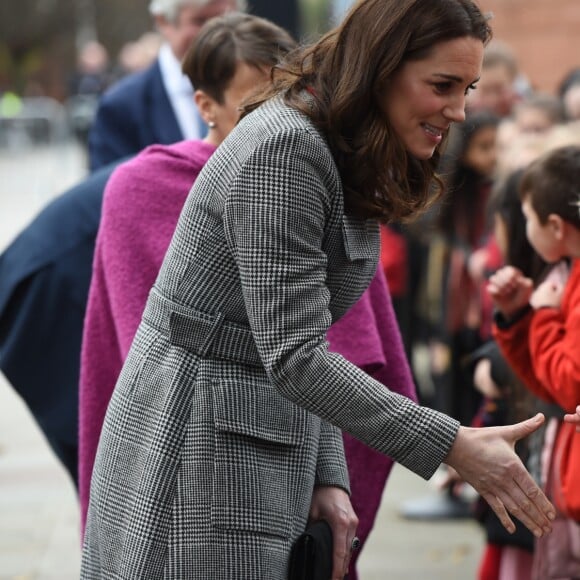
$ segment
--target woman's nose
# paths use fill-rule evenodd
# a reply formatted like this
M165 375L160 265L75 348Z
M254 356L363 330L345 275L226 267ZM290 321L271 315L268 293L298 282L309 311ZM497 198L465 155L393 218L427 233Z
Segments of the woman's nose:
M447 119L453 122L459 123L464 121L466 117L465 112L465 99L464 97L458 98L448 103L444 110L444 114Z

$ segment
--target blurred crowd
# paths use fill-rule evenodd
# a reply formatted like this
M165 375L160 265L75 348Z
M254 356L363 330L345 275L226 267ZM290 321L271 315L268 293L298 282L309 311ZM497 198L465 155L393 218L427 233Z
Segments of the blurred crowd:
M28 145L52 143L56 140L67 139L72 135L82 147L86 148L89 129L97 109L99 98L107 89L124 76L146 69L155 59L162 42L161 36L157 32L151 31L145 33L137 39L126 42L119 51L116 59L112 59L106 47L97 40L88 41L79 48L73 72L69 76L66 83L65 97L61 102L44 94L44 90L31 79L21 93L10 90L0 91L0 124L4 134L0 136L0 145L11 145L13 141L18 145L23 143Z
M383 265L391 282L391 291L400 303L398 307L401 327L412 359L414 351L418 351L416 374L423 399L467 422L473 416L480 402L477 392L464 387L470 370L464 363L491 336L492 306L485 292L486 278L503 263L505 251L498 247L497 221L494 216L494 201L510 178L544 153L561 146L578 143L580 139L580 68L572 70L563 79L556 95L536 91L520 68L509 45L494 39L486 48L481 79L467 97L466 122L452 127L449 142L440 164L440 174L448 192L418 222L384 227ZM429 363L427 373L424 364L427 359Z
M571 145L580 146L580 67L566 73L555 95L535 90L508 44L494 39L485 49L481 79L468 95L465 122L452 128L449 143L441 160L440 174L448 192L416 223L384 226L382 258L422 402L457 418L464 424L483 426L515 421L539 410L558 424L564 413L562 404L546 403L551 397L538 397L526 383L511 357L496 343L498 313L489 289L489 279L508 265L524 273L538 287L554 265L546 263L529 244L520 201L520 178L531 163L552 151ZM419 519L476 517L486 528L488 542L479 573L480 579L524 579L532 577L534 538L520 526L513 537L503 533L494 516L480 503L472 501L453 476L447 473L438 480L443 489L441 501L409 503L403 515ZM518 451L536 478L544 484L541 457L554 451L553 438L547 446L543 432L532 437ZM545 567L535 578L573 578L578 572L579 553L559 555L574 567L557 576ZM572 524L572 533L561 542L578 542L580 529ZM524 334L512 339L525 342L531 340ZM570 196L580 196L580 190L571 189ZM542 545L542 561L549 560Z
M397 280L394 292L403 302L400 308L401 325L410 349L428 347L429 373L418 367L416 372L424 399L466 422L471 419L478 408L480 398L477 391L469 388L471 368L465 362L491 336L492 306L485 292L486 279L505 262L505 241L494 212L498 197L514 175L549 150L580 142L580 68L573 70L563 79L557 95L535 91L519 67L510 46L493 40L485 52L481 79L468 97L465 122L452 128L449 144L440 164L440 173L448 192L419 222L394 226L385 236L385 241L395 234L407 252L391 252L389 243L384 244L383 261L390 278ZM396 256L406 256L399 264L394 264ZM400 286L399 279L407 280Z

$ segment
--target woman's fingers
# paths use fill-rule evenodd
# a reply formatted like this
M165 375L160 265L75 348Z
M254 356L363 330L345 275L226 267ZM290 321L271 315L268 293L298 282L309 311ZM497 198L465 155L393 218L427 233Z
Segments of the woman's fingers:
M337 516L332 523L333 531L333 569L332 578L338 580L342 580L348 572L351 554L351 546L357 530L358 520L355 515L344 512Z
M508 531L513 531L514 527L508 512L517 517L537 536L551 530L551 522L555 517L555 509L527 471L521 461L514 452L513 447L515 442L536 430L544 422L544 417L540 414L532 418L514 425L477 429L460 427L453 445L445 461L457 470L463 478L475 488L490 505Z
M552 522L556 516L554 508L552 504L527 471L523 469L517 472L514 476L514 480L517 486L518 491L521 490L525 497L524 502L520 503L520 508L525 508L530 502L531 506L527 513L543 531L549 533L552 529Z
M551 522L555 517L555 510L548 499L519 460L510 464L508 468L508 476L504 480L507 484L504 502L511 513L521 521L536 535L539 529L541 534L551 530ZM507 440L513 444L517 441L531 434L544 423L545 418L541 413L536 416L516 424L507 427L508 436Z
M535 416L515 424L496 428L501 431L503 437L513 445L519 440L528 436L542 426L545 421L545 416L541 413L537 413ZM525 470L523 472L529 476ZM530 481L534 481L530 477Z
M546 533L550 533L552 529L552 520L555 515L552 505L527 472L521 474L519 467L514 478L508 477L503 479L504 485L495 485L495 492L485 492L481 494L490 505L506 529L512 534L515 530L513 522L509 515L514 516L538 538L542 537Z
M498 498L503 504L508 512L517 519L524 525L539 539L545 533L549 533L551 530L550 522L543 514L538 506L516 485L513 489L511 494L505 494L502 498Z
M341 528L334 528L333 549L333 567L332 578L338 580L342 580L348 569L348 565L347 538L348 536L346 528L342 529L342 525Z
M488 493L482 493L482 496L485 500L490 506L506 530L511 533L515 533L515 526L508 513L502 501L496 496L492 494Z
M310 518L314 520L323 519L327 521L332 529L333 541L333 563L332 580L342 580L348 571L351 552L350 548L358 526L358 519L352 507L348 494L340 488L331 486L319 486L314 489L310 511Z
M550 533L552 529L550 521L543 517L541 510L532 502L518 499L513 499L509 494L501 494L501 496L485 495L483 496L492 508L507 531L511 533L515 532L515 526L510 515L516 518L538 538L542 537L545 533Z

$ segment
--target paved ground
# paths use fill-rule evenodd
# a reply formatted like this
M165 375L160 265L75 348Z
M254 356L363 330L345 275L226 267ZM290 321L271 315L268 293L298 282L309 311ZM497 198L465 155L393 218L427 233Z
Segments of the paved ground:
M69 479L52 454L26 408L0 375L0 580L73 580L78 578L79 560L78 511L74 489ZM387 488L374 532L362 555L360 564L361 580L468 580L474 578L483 540L480 528L473 521L453 521L434 523L405 521L397 515L403 501L435 493L429 484L402 468L395 468ZM76 182L84 172L82 154L75 146L55 146L25 152L0 150L0 250L55 193Z

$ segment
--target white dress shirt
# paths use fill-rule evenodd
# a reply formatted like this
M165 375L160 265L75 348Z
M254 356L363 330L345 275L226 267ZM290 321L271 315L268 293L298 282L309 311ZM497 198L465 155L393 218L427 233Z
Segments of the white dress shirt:
M206 132L205 127L193 98L194 90L187 76L182 73L181 64L172 51L168 44L163 44L160 49L158 57L163 83L176 116L178 124L183 134L185 139L198 139L203 137Z

